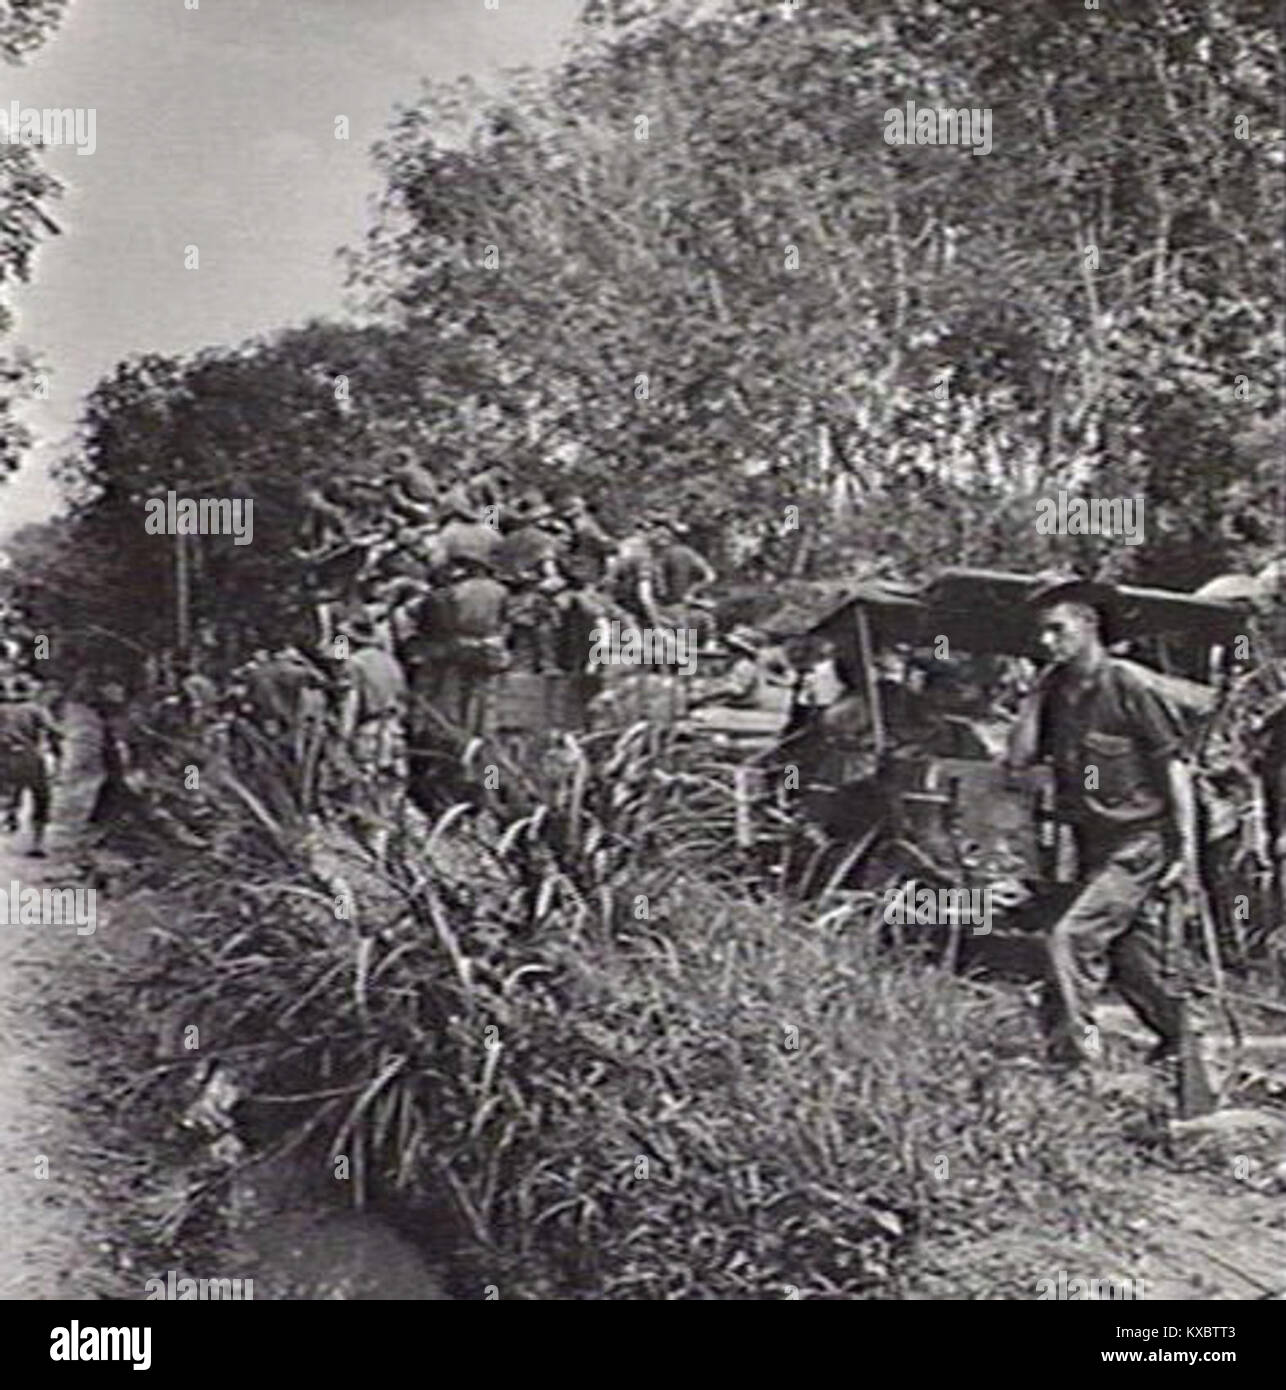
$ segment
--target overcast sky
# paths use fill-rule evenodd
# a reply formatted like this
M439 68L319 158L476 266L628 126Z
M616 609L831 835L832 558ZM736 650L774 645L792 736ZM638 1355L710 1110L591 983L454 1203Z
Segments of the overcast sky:
M14 340L35 349L52 369L49 401L34 403L25 416L43 441L19 476L0 486L0 535L50 512L53 496L46 468L75 423L84 394L123 357L138 350L171 353L226 343L340 308L343 282L336 249L360 243L377 186L368 153L396 103L414 101L422 78L447 79L466 72L493 84L504 66L548 63L571 31L582 0L500 0L497 10L478 0L206 0L192 11L180 0L78 0L59 34L23 68L0 67L0 111L16 99L25 107L94 108L96 148L92 156L52 147L43 157L68 190L51 211L64 230L39 250L32 284L12 296L19 318ZM200 270L184 270L184 247L199 247ZM335 116L350 120L350 140L334 139Z

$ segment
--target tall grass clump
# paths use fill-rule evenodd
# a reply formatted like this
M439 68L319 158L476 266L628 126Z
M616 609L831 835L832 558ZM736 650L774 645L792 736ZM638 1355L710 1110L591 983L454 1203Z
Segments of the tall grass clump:
M237 1075L239 1124L256 1145L295 1149L328 1174L345 1157L354 1197L451 1211L450 1262L461 1293L495 1283L506 1297L722 1298L895 1296L913 1286L919 1261L938 1238L1000 1226L1017 1207L1056 1203L1101 1181L1086 1104L1045 1078L1010 1070L997 1058L1031 1028L1022 1004L922 964L881 954L877 897L853 892L787 908L762 887L707 873L709 824L683 808L679 782L648 734L630 730L593 755L568 739L531 769L510 758L495 791L460 800L429 823L403 807L381 854L327 815L278 821L265 798L230 779L212 798L222 830L170 885L170 923L152 923L153 949L131 966L131 985L179 1019L193 1021ZM150 1067L134 1091L182 1087L186 1058Z

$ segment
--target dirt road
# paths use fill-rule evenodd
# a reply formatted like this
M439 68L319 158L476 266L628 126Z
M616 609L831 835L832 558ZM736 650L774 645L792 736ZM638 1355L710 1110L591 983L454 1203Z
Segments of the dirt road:
M102 1259L89 1199L95 1186L85 1166L92 1161L77 1126L78 1079L93 1062L77 1049L77 1040L58 1007L59 977L77 968L77 957L89 938L77 936L74 927L0 925L0 1299L82 1298L88 1296L86 1269ZM11 886L66 885L59 877L59 860L35 861L12 854L13 836L0 841L0 892L8 893Z
M95 1150L81 1125L94 1060L73 1003L75 985L98 935L78 935L74 926L0 924L0 1299L86 1298L100 1291L110 1260L106 1193L112 1173L112 1158ZM56 828L51 836L49 860L25 858L28 836L0 835L0 893L9 894L10 886L78 887L67 851L69 832L93 795L97 750L93 722L85 712L73 710L68 721L68 776L55 799Z

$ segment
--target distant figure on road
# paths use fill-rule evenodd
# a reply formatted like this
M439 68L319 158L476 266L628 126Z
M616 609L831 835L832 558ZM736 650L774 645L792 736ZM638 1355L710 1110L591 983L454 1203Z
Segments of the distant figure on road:
M87 820L89 824L103 828L105 833L127 818L136 806L136 799L126 780L129 759L127 723L128 705L126 691L120 683L109 681L103 685L96 699L89 701L89 706L99 719L101 730L101 757L104 779L100 785Z
M50 780L44 757L46 747L56 759L60 751L59 732L47 712L34 698L34 691L25 677L13 676L5 683L3 700L0 704L0 796L3 800L7 832L18 833L23 792L30 789L33 801L30 857L44 857L44 841L50 810Z
M355 649L345 663L344 693L340 714L340 734L350 766L341 793L361 823L372 847L381 859L386 851L390 831L407 778L406 720L409 698L406 676L396 658L381 645L376 625L366 615L349 626Z

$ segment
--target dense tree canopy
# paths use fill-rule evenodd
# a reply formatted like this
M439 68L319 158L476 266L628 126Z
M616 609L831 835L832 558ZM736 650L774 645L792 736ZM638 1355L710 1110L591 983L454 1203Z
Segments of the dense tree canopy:
M591 5L590 18L610 18L550 84L533 79L477 119L468 90L437 94L403 115L378 153L389 191L359 277L381 305L472 358L479 392L514 420L492 447L521 448L521 424L572 440L631 497L705 509L715 529L733 512L760 529L790 500L816 509L849 495L859 503L849 543L944 549L1013 563L1039 560L1030 498L1066 484L1109 495L1147 490L1165 556L1150 545L1133 558L1141 569L1195 580L1187 546L1212 570L1234 558L1207 544L1230 499L1259 513L1249 532L1271 534L1275 480L1236 443L1277 409L1281 344L1275 279L1283 248L1274 213L1283 178L1282 134L1273 105L1281 58L1269 5L1154 3L1110 13L1078 5L865 4L853 2L783 10L731 3L700 23L663 4ZM989 109L995 128L991 153L884 143L883 113L908 101ZM842 558L844 528L829 527L813 558ZM891 489L899 537L879 524ZM908 511L924 520L923 537L903 527Z
M31 273L34 252L42 235L59 231L46 212L47 203L61 192L59 183L44 170L37 148L9 142L0 142L0 293L15 280L26 281ZM66 11L67 0L18 0L0 7L0 57L10 64L20 63L52 34ZM0 481L20 463L22 451L30 442L29 434L13 412L21 397L31 390L35 368L30 358L22 352L0 360ZM13 318L0 301L0 336L7 334Z
M67 466L77 497L74 537L138 524L139 501L177 476L256 497L254 554L211 551L204 561L230 603L279 613L299 579L287 545L305 478L374 468L390 444L409 441L440 469L503 461L524 479L572 481L618 529L655 505L683 514L732 577L837 576L878 557L909 575L960 560L1025 568L1063 559L1114 574L1190 586L1227 567L1256 568L1282 544L1286 497L1280 445L1283 133L1276 107L1282 76L1280 15L1261 0L1146 0L1136 6L817 0L793 9L740 0L694 7L639 0L592 0L577 48L554 73L517 75L501 98L485 98L469 84L433 89L397 116L375 153L385 190L368 243L347 258L364 326L321 326L182 362L127 363L89 399L82 453ZM1147 499L1146 543L1039 534L1035 504L1060 490ZM911 102L988 112L990 149L886 142L886 114ZM131 563L118 592L164 591L160 547L145 567Z
M69 6L70 0L11 0L0 8L0 56L10 63L21 62L45 43L62 21Z

